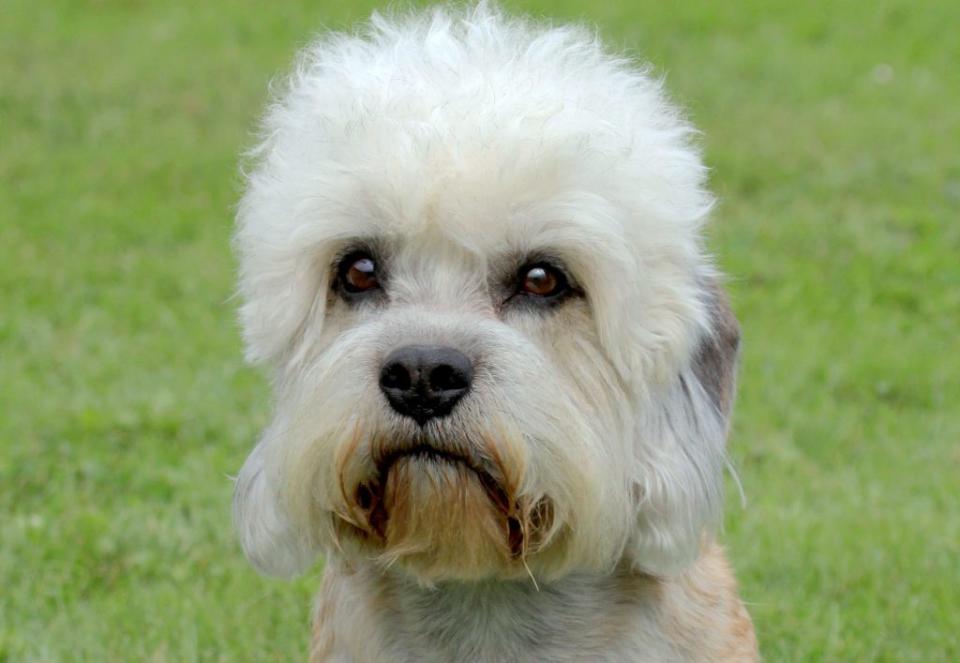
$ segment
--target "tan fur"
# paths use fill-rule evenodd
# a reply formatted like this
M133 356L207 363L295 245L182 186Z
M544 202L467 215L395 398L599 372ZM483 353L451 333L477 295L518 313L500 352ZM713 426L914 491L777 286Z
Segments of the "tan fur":
M466 579L527 577L535 570L550 577L552 568L562 566L569 555L569 525L557 518L554 501L545 496L526 492L521 484L526 464L523 443L499 426L492 427L498 434L483 433L473 443L455 438L435 443L432 448L449 455L448 460L424 459L411 452L410 443L378 437L366 440L356 427L339 451L335 464L338 491L332 524L338 550L377 559L383 566L401 565L431 582L452 578ZM293 479L305 491L310 486ZM317 515L305 513L305 518Z
M387 564L402 557L405 564L423 569L425 575L435 576L454 563L465 576L486 573L491 564L487 560L491 558L507 560L511 555L507 544L507 520L486 497L475 473L460 464L423 461L416 458L407 458L399 460L389 475L385 493L385 505L391 515L386 524L385 539L389 543L385 553ZM426 481L416 475L428 475ZM447 560L448 555L457 559Z
M664 584L664 629L691 660L713 661L719 663L758 660L757 644L751 619L738 595L734 576L720 546L710 546L698 563L676 581Z

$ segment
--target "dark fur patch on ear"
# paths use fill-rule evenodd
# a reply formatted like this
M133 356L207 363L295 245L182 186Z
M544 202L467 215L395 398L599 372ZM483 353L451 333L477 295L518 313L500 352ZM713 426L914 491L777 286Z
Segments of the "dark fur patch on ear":
M718 410L726 418L730 416L734 400L740 339L740 329L739 324L731 309L728 297L720 284L714 278L705 284L708 295L711 324L711 333L703 338L694 358L693 365L694 373Z

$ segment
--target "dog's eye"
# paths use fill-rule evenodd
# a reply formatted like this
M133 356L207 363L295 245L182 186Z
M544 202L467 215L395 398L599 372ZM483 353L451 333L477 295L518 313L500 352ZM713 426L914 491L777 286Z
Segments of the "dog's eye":
M569 292L570 288L567 278L559 269L547 263L539 263L526 266L520 270L520 278L519 291L526 295L547 299L555 299Z
M377 272L377 265L373 258L367 253L359 252L348 255L341 261L338 269L339 281L344 292L351 294L356 294L375 290L380 288L380 283Z

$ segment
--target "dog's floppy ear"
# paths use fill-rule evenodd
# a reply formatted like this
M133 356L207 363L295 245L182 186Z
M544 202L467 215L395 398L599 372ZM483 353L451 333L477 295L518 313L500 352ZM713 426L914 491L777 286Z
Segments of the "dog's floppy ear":
M649 573L664 575L682 570L699 556L702 546L719 522L722 508L722 474L726 459L726 438L734 401L740 337L739 325L731 310L728 298L716 278L704 278L701 293L708 315L708 327L701 335L693 353L674 380L645 404L646 414L641 414L637 440L639 463L635 484L638 500L637 526L627 553L635 567Z
M280 577L292 577L302 572L311 564L318 554L316 546L293 526L282 505L276 487L272 484L265 462L264 442L261 441L247 459L236 481L233 502L233 519L244 552L249 561L263 574Z
M726 293L714 277L705 283L710 324L710 333L702 338L692 363L693 372L702 387L724 421L725 426L728 425L735 397L737 367L741 334L739 324L732 310Z

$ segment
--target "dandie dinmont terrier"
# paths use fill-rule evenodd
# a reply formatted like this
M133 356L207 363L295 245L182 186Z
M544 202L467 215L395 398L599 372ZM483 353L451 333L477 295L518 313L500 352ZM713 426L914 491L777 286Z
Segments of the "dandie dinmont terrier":
M312 661L750 661L758 658L753 630L721 550L711 538L721 514L726 432L733 402L739 331L700 235L712 203L692 129L665 97L658 80L605 49L589 31L516 20L483 3L470 9L438 9L390 19L374 16L362 34L326 36L305 51L266 115L237 219L242 319L249 358L271 368L275 397L274 417L240 472L233 506L245 554L264 573L287 576L303 571L322 553L327 567L314 618Z

